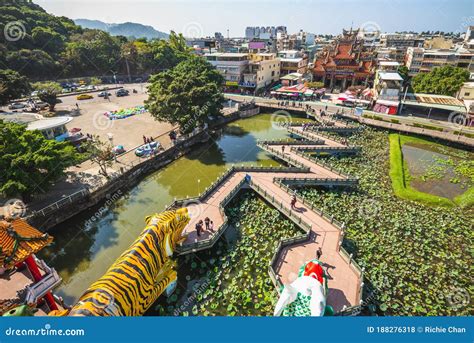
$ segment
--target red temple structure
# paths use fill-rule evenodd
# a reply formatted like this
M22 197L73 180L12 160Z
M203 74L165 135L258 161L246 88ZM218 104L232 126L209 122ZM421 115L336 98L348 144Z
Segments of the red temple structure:
M41 232L31 226L21 219L5 220L0 220L0 315L6 314L21 305L26 305L30 308L36 308L39 315L45 315L51 311L62 308L60 299L54 297L51 290L61 282L61 278L53 268L48 267L44 261L38 259L35 254L51 243L54 238L45 233Z
M324 87L332 89L336 88L340 91L345 91L349 86L361 85L368 86L369 81L373 78L375 71L376 57L373 51L369 51L364 48L364 40L358 37L359 30L352 31L354 30L343 30L342 36L337 37L334 43L324 48L322 52L317 56L314 63L313 76L313 81L320 81L324 83Z

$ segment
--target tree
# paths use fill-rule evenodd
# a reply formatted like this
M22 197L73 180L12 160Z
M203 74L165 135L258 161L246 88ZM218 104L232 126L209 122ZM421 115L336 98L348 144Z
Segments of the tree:
M95 136L90 140L89 140L82 145L83 150L88 154L92 163L98 165L100 169L100 174L106 177L108 177L107 169L113 165L113 159L114 155L111 144L100 140L99 136Z
M20 195L26 200L32 196L45 190L62 176L66 168L78 162L80 156L76 151L74 147L69 143L46 139L39 131L28 131L24 125L7 122L0 120L0 171L0 193L9 196L15 196Z
M461 88L462 84L468 80L470 75L468 70L462 68L450 66L445 66L443 67L437 67L428 73L419 73L412 78L412 86L415 92L422 93L435 94L453 96Z
M221 116L222 103L224 99L220 89L223 82L223 78L219 72L210 64L201 57L190 57L170 70L154 75L151 80L151 84L149 88L149 97L146 101L146 106L155 119L179 125L182 132L187 133L209 121L209 117Z
M91 78L89 83L92 85L97 86L101 84L102 84L102 80L96 77L93 77Z
M26 94L32 89L26 77L21 75L18 72L8 69L4 70L0 70L0 105L4 105L8 103L12 100L17 99Z
M57 95L61 93L62 89L58 83L52 82L46 82L42 83L36 83L32 85L38 92L38 96L41 101L48 103L50 111L54 111L55 106L58 102Z

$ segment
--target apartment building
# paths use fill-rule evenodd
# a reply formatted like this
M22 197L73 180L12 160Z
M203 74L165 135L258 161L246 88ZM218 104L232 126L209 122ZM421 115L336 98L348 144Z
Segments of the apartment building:
M308 65L308 56L299 51L295 50L283 50L278 52L278 56L281 62L281 68L280 75L283 76L292 73L299 73L304 75L307 71Z
M403 48L405 49L411 47L423 47L424 39L416 34L391 33L384 33L379 35L380 42L380 46L387 48L392 47L399 48Z
M266 87L279 80L280 76L280 59L273 53L258 53L254 54L250 54L248 67L243 74L243 79L239 86L242 88L251 91L255 91Z
M249 55L246 53L212 53L210 54L205 54L205 57L209 63L213 65L223 76L225 80L225 86L230 87L238 88L240 83L243 81L243 73L247 70L249 63Z
M435 49L413 48L408 48L406 56L406 65L409 70L409 75L415 75L420 72L429 72L434 68L449 65L466 69L473 73L474 69L474 53L466 49Z

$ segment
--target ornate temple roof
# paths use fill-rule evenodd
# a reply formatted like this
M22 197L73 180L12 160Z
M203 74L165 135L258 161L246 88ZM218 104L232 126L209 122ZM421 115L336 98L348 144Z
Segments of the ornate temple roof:
M0 265L9 268L18 263L22 262L29 256L38 252L53 241L53 237L34 228L21 219L17 219L10 221L0 220Z

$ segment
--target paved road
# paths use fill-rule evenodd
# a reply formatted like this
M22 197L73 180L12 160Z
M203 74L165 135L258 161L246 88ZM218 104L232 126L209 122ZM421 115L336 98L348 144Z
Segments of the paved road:
M449 131L459 131L460 126L450 122L418 117L395 115L397 116L373 112L363 110L366 113L374 114L388 120L396 118L403 123L410 124L417 123L441 127ZM325 110L327 105L328 110L332 112L340 111L345 108L346 113L350 113L353 108L336 105L328 102L314 101L307 101L302 104L307 104L318 110ZM226 94L225 97L238 101L243 101L241 100L250 101L254 100L257 101L262 101L274 104L278 104L279 100L259 97L231 94ZM461 128L463 132L468 132L474 134L474 128L465 126Z

